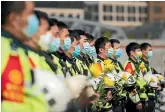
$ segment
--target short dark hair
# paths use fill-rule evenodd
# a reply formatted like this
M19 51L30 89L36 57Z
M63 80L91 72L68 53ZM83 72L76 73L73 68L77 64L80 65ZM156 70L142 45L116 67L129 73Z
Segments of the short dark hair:
M7 18L11 12L20 13L22 13L26 6L25 5L25 1L1 1L1 23L3 26L6 22Z
M49 25L52 26L57 25L58 22L57 19L53 18L49 18Z
M68 29L68 26L63 22L59 21L58 20L57 25L60 31L61 30L64 28Z
M98 38L95 42L96 53L98 54L99 52L100 47L101 48L105 48L106 43L110 42L109 41L108 38L104 37L99 37L101 38Z
M114 47L114 43L116 43L120 44L120 41L116 39L110 39L111 46Z
M46 19L44 20L48 21L49 24L49 21L48 14L42 11L36 10L34 12L37 17L40 23L41 19Z
M141 49L141 50L145 50L149 47L153 47L148 43L143 43L140 45Z
M78 41L80 40L80 36L77 32L73 30L69 30L69 36L70 36L72 43L74 40L75 38L77 42Z
M126 47L126 52L129 57L130 55L130 51L135 51L136 49L140 49L140 45L139 44L135 42L133 42L129 43Z
M94 37L91 35L87 33L85 33L85 37L86 36L89 43L94 40Z
M74 31L75 31L80 35L85 35L85 32L84 31L79 29L75 29Z

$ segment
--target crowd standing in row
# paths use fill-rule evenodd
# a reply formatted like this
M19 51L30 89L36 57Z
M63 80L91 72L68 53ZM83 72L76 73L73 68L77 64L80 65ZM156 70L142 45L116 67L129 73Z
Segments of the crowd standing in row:
M159 95L164 87L164 77L156 72L157 71L150 67L149 60L152 56L152 46L148 43L139 44L135 42L129 43L126 47L126 52L128 56L128 60L124 66L117 60L122 56L122 51L120 47L120 41L116 39L109 39L105 37L101 37L96 40L92 35L78 29L70 30L65 23L50 17L44 12L34 10L34 3L30 1L12 1L8 2L3 0L2 5L2 13L1 17L2 25L1 37L2 43L2 62L1 66L2 92L1 90L2 98L2 111L6 112L80 112L134 112L154 112L155 104Z

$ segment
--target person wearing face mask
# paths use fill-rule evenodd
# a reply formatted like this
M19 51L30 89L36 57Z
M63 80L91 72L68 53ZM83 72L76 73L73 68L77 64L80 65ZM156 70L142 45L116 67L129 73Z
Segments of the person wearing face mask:
M57 25L58 22L57 19L51 18L49 20L50 27L50 31L53 35L54 37L58 37L59 35L59 29Z
M79 39L80 39L79 35L75 32L70 32L69 37L65 38L62 43L64 43L61 46L62 51L63 49L64 55L65 56L60 57L60 61L61 61L60 63L62 67L63 72L64 72L64 76L67 77L76 76L74 75L79 75L81 74L80 69L79 69L77 64L76 63L76 58L74 58L80 54L80 46L78 45L79 43ZM63 71L65 70L65 72ZM64 68L65 66L65 69Z
M143 62L141 62L144 66L143 71L142 69L143 74L145 74L149 72L152 72L152 70L149 63L149 59L152 58L153 53L152 52L152 46L148 43L142 43L141 46L142 53L143 55L141 61Z
M124 70L122 64L118 61L118 57L119 59L122 55L122 52L120 46L120 41L116 39L110 39L110 42L113 48L113 53L112 57L109 58L111 59L113 64L114 64L116 73L118 73Z
M87 38L87 40L90 46L90 50L88 54L87 52L86 59L86 63L88 67L93 63L94 63L94 58L97 56L95 47L94 44L95 46L95 41L93 36L87 33L85 34Z
M28 37L32 37L37 31L39 24L39 22L37 18L33 13L34 3L30 1L3 1L1 2L2 8L2 13L1 17L2 23L2 32L1 30L2 35L1 37L3 49L2 50L2 63L1 67L2 91L1 90L2 98L1 102L2 104L2 111L9 112L13 111L18 112L46 112L48 111L47 106L47 105L43 96L44 95L40 93L36 96L32 93L38 88L33 88L33 78L32 76L30 64L26 55L25 50L25 45L22 44L29 39L28 38ZM33 106L32 104L33 101Z
M129 43L126 47L126 52L128 56L129 60L128 58L128 62L127 60L124 67L124 71L128 72L134 76L137 81L139 78L140 71L139 66L140 64L140 60L142 56L142 54L140 46L138 43L132 42L133 43ZM129 99L126 104L126 110L129 112L134 112L132 111L137 112L142 111L142 105L139 94L138 97L139 98L133 99L129 98ZM135 88L136 87L132 88L132 89L129 94L138 94L137 92L133 92Z
M97 55L97 57L94 61L95 64L100 64L102 69L103 69L103 71L104 73L113 71L114 68L113 65L109 59L110 56L111 58L112 54L112 49L111 45L109 41L106 37L102 37L98 38L95 42L95 46ZM107 101L103 103L102 111L112 111L112 103L111 101ZM110 88L108 88L104 87L105 91L105 96L107 96L103 99L109 98L108 99L110 98L111 100L112 92ZM108 62L108 66L105 66L105 62ZM93 74L92 70L91 73Z
M112 62L115 68L114 72L117 74L123 71L124 70L122 64L117 60L122 56L122 52L120 46L120 41L116 39L110 39L110 42L113 49L113 53L112 57L109 58ZM126 97L126 92L123 88L121 91L117 93L116 98L117 99L113 100L113 111L116 112L124 112L125 105L124 101L125 103ZM121 81L122 83L122 80Z
M76 58L76 62L78 66L81 71L81 74L88 76L90 76L90 72L88 67L89 65L88 66L86 62L87 60L87 54L88 54L90 50L90 46L88 42L87 41L87 37L85 36L85 32L81 30L73 30L76 32L80 35L79 45L80 45L81 52L80 53Z
M48 71L52 72L52 71L56 72L58 68L57 67L55 64L49 63L51 62L51 58L48 54L47 56L47 51L49 50L49 46L50 42L52 42L53 37L51 33L52 32L48 32L49 26L49 20L48 15L44 12L38 11L34 11L35 14L39 21L39 26L36 33L29 39L30 40L24 43L26 46L26 53L28 57L33 64L34 65L38 68Z
M65 57L65 55L63 51L63 49L66 50L68 50L70 46L71 42L69 38L68 39L69 35L69 31L68 26L64 23L60 21L57 21L57 25L59 33L58 31L58 35L61 41L61 45L57 52L53 54L56 55L59 59L63 59L61 58Z
M154 74L151 67L149 63L149 59L151 58L153 54L152 53L152 46L148 43L142 43L141 46L142 53L143 55L141 61L142 59L141 64L142 67L143 66L142 68L141 66L141 70L142 74L145 75L149 72ZM148 104L146 108L146 111L149 112L153 112L155 107L155 101L156 101L155 97L155 93L151 92L146 92L148 95L148 99L147 104Z

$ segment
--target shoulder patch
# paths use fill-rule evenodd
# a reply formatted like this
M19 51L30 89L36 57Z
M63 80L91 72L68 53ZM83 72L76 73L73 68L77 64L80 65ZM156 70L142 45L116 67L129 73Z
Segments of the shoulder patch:
M127 64L124 69L127 73L128 72L133 75L134 73L134 71L131 63L127 63Z

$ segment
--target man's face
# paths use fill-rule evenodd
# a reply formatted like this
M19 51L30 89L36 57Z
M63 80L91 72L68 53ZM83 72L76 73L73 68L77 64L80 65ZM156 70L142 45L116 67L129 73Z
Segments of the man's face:
M131 51L131 55L134 57L136 57L138 55L140 55L138 54L142 51L141 50L140 48L136 49L135 51Z
M149 46L145 49L147 50L142 50L143 55L146 57L147 57L148 52L151 51L152 51L152 48L153 47Z
M43 18L41 18L40 23L40 27L42 32L40 33L44 34L48 31L49 25L49 24L47 20Z
M34 7L34 3L31 1L25 1L25 8L21 14L12 13L12 14L9 18L9 20L14 27L19 31L23 31L21 30L26 27L28 24L27 20L28 22L28 17L33 14Z
M60 30L59 33L59 37L62 39L69 37L69 32L67 28L64 28Z
M113 55L116 56L116 50L120 48L120 43L113 43L113 51L114 49Z
M116 50L120 48L120 43L114 43L113 46L113 50Z
M107 42L104 47L105 48L100 48L99 51L103 56L107 58L108 51L111 47L111 46L110 42Z
M93 40L89 43L91 48L92 47L95 45L95 40Z
M50 30L53 35L55 38L59 36L59 27L58 29L57 25L53 25Z
M80 35L81 39L80 40L80 48L83 49L83 44L87 42L87 37L84 35Z
M70 50L70 52L73 52L75 50L75 46L79 45L79 41L77 41L74 37L74 40L71 45Z

